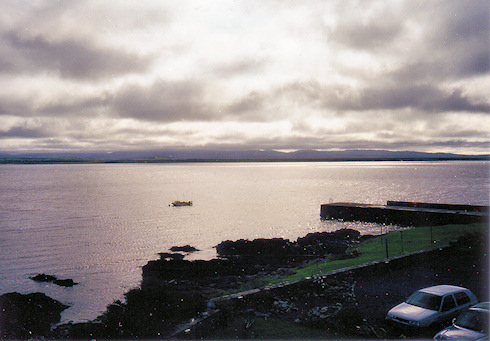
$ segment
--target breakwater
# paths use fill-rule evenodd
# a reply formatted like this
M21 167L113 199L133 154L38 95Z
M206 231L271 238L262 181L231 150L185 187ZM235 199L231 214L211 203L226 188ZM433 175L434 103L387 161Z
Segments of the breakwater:
M360 221L384 224L392 224L404 226L430 226L454 224L484 223L489 221L489 207L478 205L466 205L444 204L410 202L388 201L386 205L377 205L354 203L333 203L321 205L321 209L320 213L321 219L335 219L349 221Z

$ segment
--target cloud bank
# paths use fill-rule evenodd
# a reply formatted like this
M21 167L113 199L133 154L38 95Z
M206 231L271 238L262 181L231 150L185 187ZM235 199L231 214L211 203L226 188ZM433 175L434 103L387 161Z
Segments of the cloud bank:
M122 150L151 148L278 149L377 149L480 154L488 153L490 132L489 65L489 1L305 1L300 2L286 1L180 1L176 4L158 1L131 1L105 2L88 1L7 1L0 4L0 151Z

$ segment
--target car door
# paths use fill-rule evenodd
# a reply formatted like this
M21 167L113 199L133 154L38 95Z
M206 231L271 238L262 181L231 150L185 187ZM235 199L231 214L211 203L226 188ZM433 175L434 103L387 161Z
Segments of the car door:
M457 316L459 311L459 310L453 295L452 294L448 294L443 297L443 300L441 305L440 312L438 320L439 322L444 321L450 320L452 318Z
M474 304L474 303L471 299L466 292L462 291L464 292L459 292L454 294L455 299L460 311L462 311Z

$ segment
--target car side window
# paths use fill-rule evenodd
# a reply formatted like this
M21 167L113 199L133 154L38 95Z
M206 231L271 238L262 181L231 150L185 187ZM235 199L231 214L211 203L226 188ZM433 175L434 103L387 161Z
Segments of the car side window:
M447 295L446 297L445 295L443 302L441 311L444 312L448 311L456 307L456 304L452 295Z
M471 301L468 295L464 292L459 292L454 295L458 305L463 305Z

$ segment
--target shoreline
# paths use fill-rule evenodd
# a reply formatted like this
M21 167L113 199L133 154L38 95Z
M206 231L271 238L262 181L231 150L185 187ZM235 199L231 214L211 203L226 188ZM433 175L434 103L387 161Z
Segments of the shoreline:
M420 266L441 258L449 259L459 255L458 262L465 257L483 275L488 276L488 245L480 240L466 241L466 247L455 243L447 248L428 251L354 269L341 270L322 276L314 276L308 279L293 281L288 285L266 285L272 277L287 278L294 269L316 264L311 259L322 260L324 255L312 247L323 237L326 245L337 247L338 258L357 259L347 254L345 245L339 248L338 239L349 240L350 246L357 244L360 234L345 230L334 238L329 234L318 233L299 238L295 244L281 239L265 239L257 241L227 241L220 243L219 253L227 259L208 261L186 261L176 254L162 253L159 261L150 261L144 266L141 286L126 293L126 302L117 301L107 307L104 313L93 321L60 325L48 336L54 338L127 338L138 337L155 338L159 337L194 338L202 337L221 338L259 336L260 326L269 325L268 329L284 329L276 325L284 322L293 323L295 328L313 333L312 338L324 337L325 330L330 330L326 337L336 338L342 336L382 337L390 334L383 322L382 316L388 305L403 299L420 285L451 278L458 281L459 286L471 277L452 260L451 271L437 270L439 274L434 278L434 271L426 270L445 263ZM234 292L248 284L252 284L248 295L225 296L227 292ZM242 331L237 336L227 329L231 324ZM476 281L482 288L488 292L488 282ZM394 285L394 279L405 278L402 286ZM309 251L309 257L302 257L298 249ZM481 299L488 299L480 288L476 288ZM365 317L365 307L377 307ZM379 277L384 277L384 285L379 285ZM245 319L254 325L242 324ZM473 249L468 249L468 243L473 243ZM184 323L180 331L175 326ZM193 320L201 323L184 324ZM349 316L356 317L353 321Z

